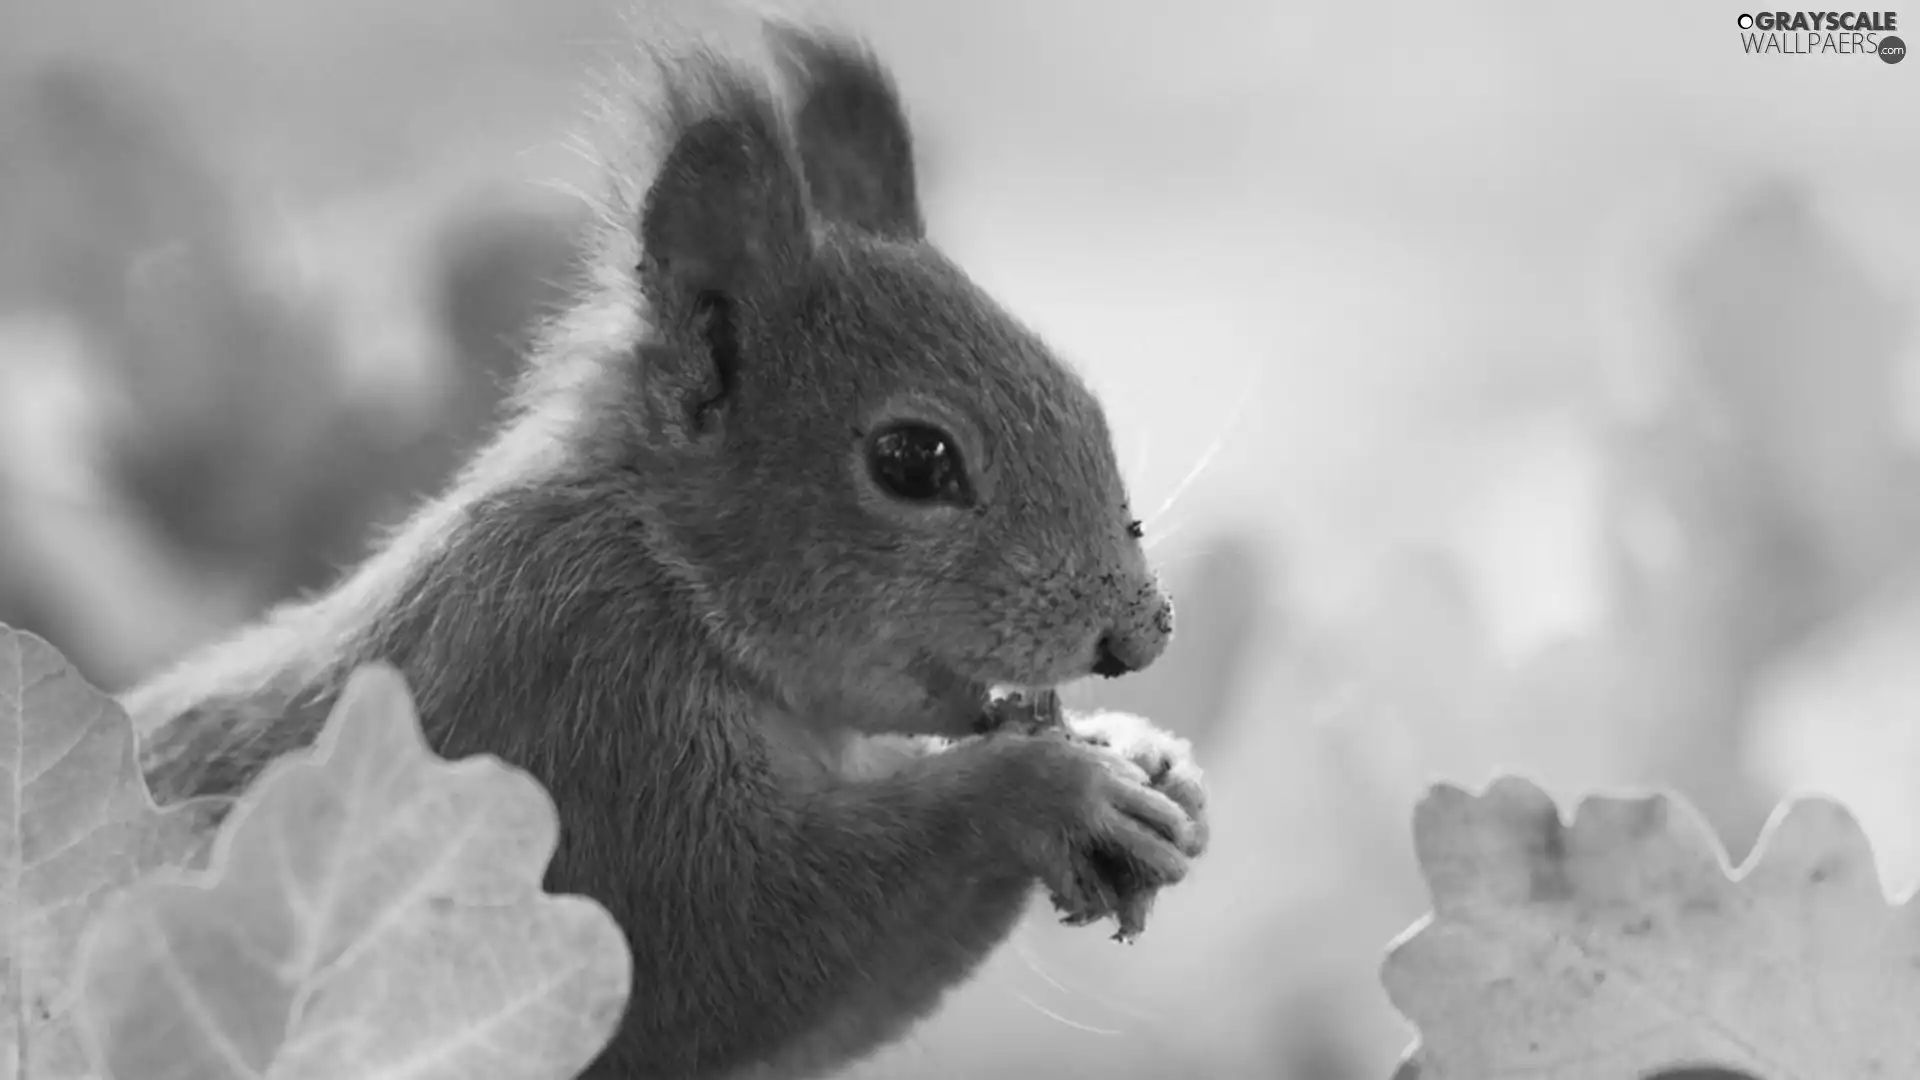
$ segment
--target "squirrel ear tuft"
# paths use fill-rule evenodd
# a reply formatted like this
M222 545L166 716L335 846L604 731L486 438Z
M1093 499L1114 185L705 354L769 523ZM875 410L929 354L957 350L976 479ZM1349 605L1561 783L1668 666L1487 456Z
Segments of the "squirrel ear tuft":
M747 298L788 278L810 243L805 191L772 99L758 87L714 67L674 88L669 147L643 202L638 226L643 256L639 269L642 289L653 306L673 315L687 314L706 297Z
M638 283L653 316L666 338L644 367L643 389L661 436L672 442L709 434L730 399L742 366L734 320L795 278L810 252L811 234L804 181L793 158L785 127L770 90L713 56L699 55L663 65L665 100L660 120L666 152L640 206Z
M774 53L791 84L796 104L795 130L801 165L814 208L825 218L893 239L919 239L925 232L919 205L911 131L898 91L888 72L865 46L854 40L775 21L767 23L767 33Z

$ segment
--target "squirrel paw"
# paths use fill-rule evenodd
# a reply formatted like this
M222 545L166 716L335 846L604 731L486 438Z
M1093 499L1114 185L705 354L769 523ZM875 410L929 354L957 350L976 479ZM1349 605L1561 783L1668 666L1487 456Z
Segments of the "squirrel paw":
M1186 741L1158 729L1140 718L1117 713L1069 718L1065 732L1072 743L1097 756L1104 774L1088 818L1070 844L1067 865L1046 878L1055 908L1067 925L1085 925L1112 915L1119 924L1115 939L1129 943L1141 932L1160 889L1183 879L1191 861L1206 850L1208 835L1202 778Z
M1156 727L1145 718L1123 713L1100 713L1067 716L1064 723L1073 740L1106 749L1140 768L1153 788L1170 798L1186 812L1193 826L1190 846L1182 850L1191 858L1199 858L1209 845L1209 833L1203 773L1194 758L1191 745L1186 739Z

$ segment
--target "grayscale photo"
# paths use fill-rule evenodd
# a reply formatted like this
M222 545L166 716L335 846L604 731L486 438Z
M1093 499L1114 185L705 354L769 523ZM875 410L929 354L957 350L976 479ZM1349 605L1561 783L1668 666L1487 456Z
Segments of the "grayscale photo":
M1853 1080L1920 1077L1920 265L1920 11L1760 11L1732 2L1309 4L1286 0L335 0L0 0L0 1077L9 1080Z

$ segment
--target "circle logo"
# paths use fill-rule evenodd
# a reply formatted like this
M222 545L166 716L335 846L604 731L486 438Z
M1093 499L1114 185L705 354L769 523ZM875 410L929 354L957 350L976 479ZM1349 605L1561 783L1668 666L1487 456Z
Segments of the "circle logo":
M1896 36L1886 36L1879 39L1878 54L1881 60L1888 64L1898 64L1905 56L1906 51L1903 40Z

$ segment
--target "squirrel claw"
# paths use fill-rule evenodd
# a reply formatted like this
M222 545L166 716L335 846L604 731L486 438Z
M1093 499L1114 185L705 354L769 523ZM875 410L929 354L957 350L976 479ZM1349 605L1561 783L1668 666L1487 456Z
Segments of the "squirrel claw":
M1136 887L1132 891L1121 894L1109 910L1079 907L1057 894L1051 898L1059 918L1060 925L1078 928L1090 925L1110 916L1116 920L1117 927L1110 940L1125 944L1133 945L1144 931L1147 917L1159 891L1158 887Z
M1116 915L1119 926L1113 939L1131 945L1145 929L1147 917L1159 892L1157 887L1135 888L1123 896Z

